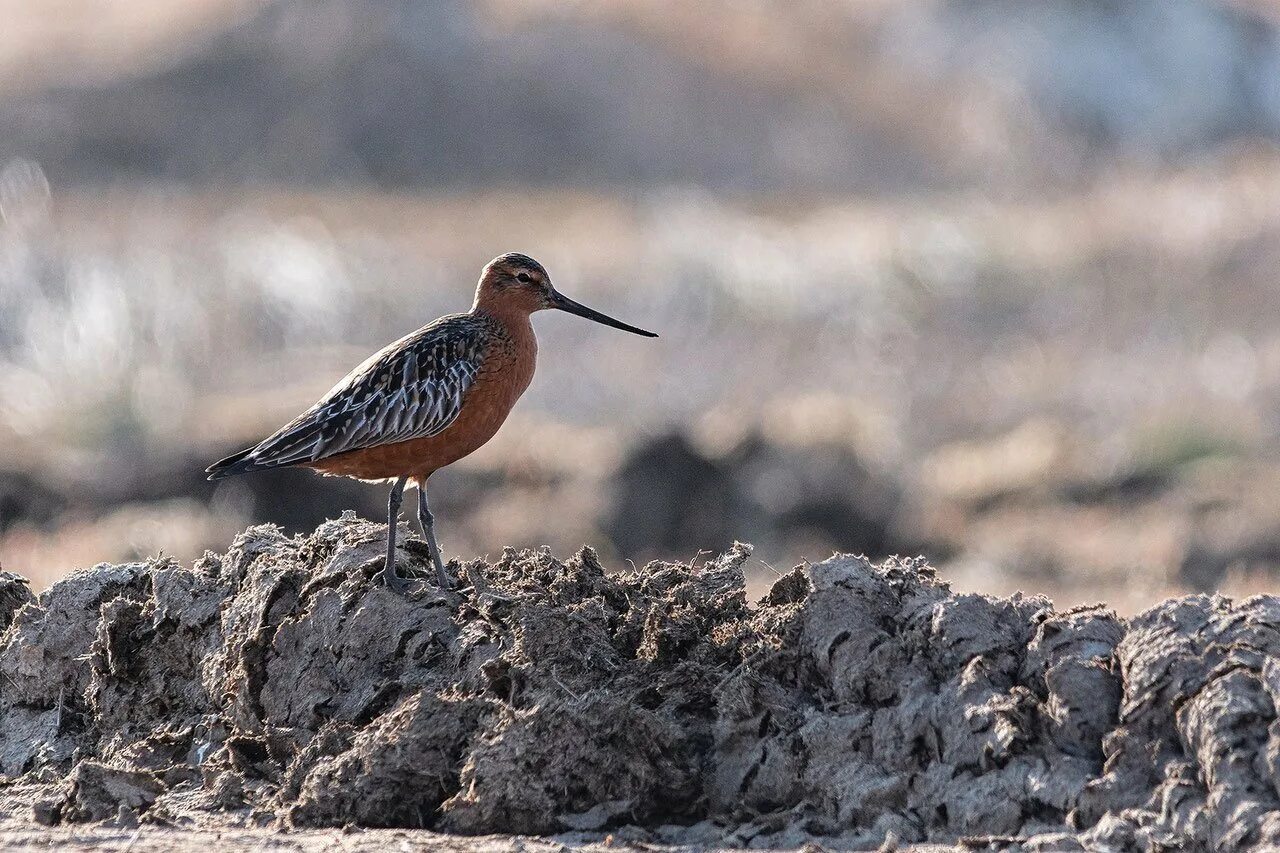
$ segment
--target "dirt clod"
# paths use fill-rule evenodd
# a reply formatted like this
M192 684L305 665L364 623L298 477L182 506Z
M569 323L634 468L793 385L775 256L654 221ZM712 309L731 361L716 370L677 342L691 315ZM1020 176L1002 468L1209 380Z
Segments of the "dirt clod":
M754 607L746 602L742 570L751 550L742 544L702 566L665 563L609 574L589 548L563 562L545 551L507 552L496 563L454 566L461 588L443 592L424 582L406 598L388 591L362 570L383 548L385 528L348 515L294 540L269 527L251 528L224 555L184 568L166 561L99 567L72 575L32 601L19 581L0 577L0 610L13 614L0 640L0 770L27 793L31 818L44 823L103 821L132 824L427 828L458 833L609 833L690 844L884 847L979 838L1025 849L1241 849L1280 844L1280 599L1199 596L1169 601L1127 622L1098 606L1057 613L1046 599L954 594L924 561L841 556L790 572ZM402 569L427 576L425 559L407 548Z
M0 571L0 631L7 629L17 611L24 605L34 602L35 598L26 579L12 572Z
M62 796L55 807L60 819L68 821L94 821L117 817L122 814L134 814L150 807L164 790L164 786L153 774L143 771L112 768L91 760L86 760L77 764L67 778Z

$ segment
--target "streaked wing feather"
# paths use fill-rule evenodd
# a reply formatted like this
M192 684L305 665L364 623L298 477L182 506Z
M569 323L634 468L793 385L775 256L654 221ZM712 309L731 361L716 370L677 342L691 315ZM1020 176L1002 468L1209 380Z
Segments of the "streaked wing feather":
M437 435L449 427L460 414L464 400L480 369L484 347L484 330L464 314L442 319L383 350L365 363L306 412L255 448L250 456L256 464L271 467L311 462L338 454Z

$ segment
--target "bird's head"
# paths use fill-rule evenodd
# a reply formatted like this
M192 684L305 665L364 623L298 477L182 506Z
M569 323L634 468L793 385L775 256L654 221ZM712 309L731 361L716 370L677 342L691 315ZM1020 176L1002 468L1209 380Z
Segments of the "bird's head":
M486 310L529 314L535 311L547 309L562 310L622 330L649 337L658 337L654 333L629 325L585 306L559 293L555 288L548 273L540 263L527 255L512 252L496 257L484 268L477 288L475 306Z

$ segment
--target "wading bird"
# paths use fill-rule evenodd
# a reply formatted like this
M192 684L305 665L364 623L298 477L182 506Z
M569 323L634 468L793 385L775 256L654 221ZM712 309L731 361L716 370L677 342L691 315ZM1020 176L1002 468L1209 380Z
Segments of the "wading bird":
M311 408L255 446L215 463L206 470L210 479L275 468L297 466L371 482L393 482L388 503L388 540L383 576L388 587L403 594L408 584L395 570L396 530L404 487L411 480L417 488L419 519L440 586L449 586L426 497L426 484L432 473L474 452L494 435L532 379L538 349L530 314L543 309L558 309L645 337L657 336L586 307L558 293L542 265L526 255L511 252L495 258L483 269L470 312L445 316L386 347L361 364Z

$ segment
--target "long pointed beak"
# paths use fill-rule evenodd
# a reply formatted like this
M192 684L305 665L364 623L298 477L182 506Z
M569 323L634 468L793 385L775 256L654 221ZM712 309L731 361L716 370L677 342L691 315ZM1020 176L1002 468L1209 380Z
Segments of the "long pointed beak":
M646 337L659 337L655 333L632 326L581 304L564 296L557 291L552 291L551 300L551 307L577 315L611 327Z

